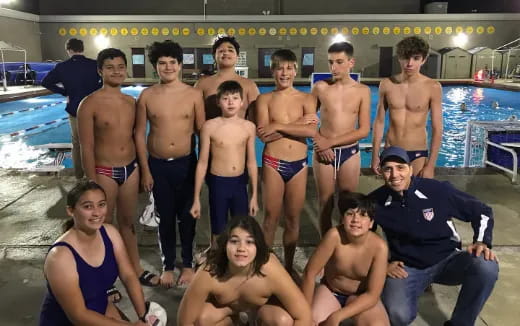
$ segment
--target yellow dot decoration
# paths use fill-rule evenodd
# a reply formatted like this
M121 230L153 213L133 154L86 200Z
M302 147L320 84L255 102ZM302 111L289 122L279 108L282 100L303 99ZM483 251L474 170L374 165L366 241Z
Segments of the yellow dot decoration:
M211 36L215 35L216 31L214 28L208 28L207 30L207 34Z
M329 31L328 28L324 27L323 26L320 30L321 35L325 35L324 36L328 34Z
M483 34L485 30L483 26L478 26L476 29L477 34Z
M270 27L269 30L269 35L273 36L276 35L277 31L277 29L273 27Z
M334 27L330 29L330 33L333 35L335 35L339 33L339 29L335 27Z
M104 36L105 36L109 33L108 32L107 28L101 28L99 31L100 34Z
M452 34L453 30L451 26L447 26L445 29L445 33L449 35L450 34Z
M95 28L90 28L89 30L89 34L92 36L96 36L98 33L97 29Z
M233 28L228 28L227 33L229 36L234 36L236 32L237 31Z
M369 27L363 27L362 30L362 34L364 35L368 35L370 31Z
M162 28L161 29L161 35L166 36L167 36L171 33L170 32L169 28L165 27L164 27Z
M133 37L134 36L138 35L139 31L138 28L134 27L130 29L130 33Z
M225 34L226 32L226 30L224 28L220 27L219 29L218 27L217 33L221 35Z
M155 27L151 29L151 34L154 36L158 36L159 34L159 29L156 27Z
M123 27L125 28L121 28L120 31L121 35L124 36L128 35L129 32L127 28Z
M248 29L248 35L252 36L256 35L256 29L252 27L251 27L249 28Z
M464 30L465 29L461 26L456 26L455 31L456 34L459 34L463 32Z
M59 28L58 33L60 34L58 35L65 36L67 34L67 30L64 28Z
M380 32L380 28L376 26L377 27L373 27L372 30L372 34L374 35L378 35Z
M350 32L349 31L348 27L343 27L341 30L342 34L346 35Z
M176 27L175 27L173 28L172 29L172 35L177 36L180 34L180 29Z
M299 30L300 35L305 36L303 35L307 35L307 28L303 27L302 26Z
M79 30L79 34L82 36L86 36L88 34L88 30L85 28L80 28Z
M241 37L242 36L246 35L246 29L244 28L240 28L238 29L238 33Z
M474 29L472 26L467 26L465 31L467 32L465 33L469 35L473 33Z
M432 28L430 26L426 26L424 29L424 33L428 35L432 33Z
M117 28L113 27L110 29L110 35L113 36L117 36L119 32Z
M203 36L205 33L205 29L203 28L197 28L196 30L196 34L200 36Z
M310 34L313 35L317 35L318 31L319 30L315 27L312 27L310 30Z
M437 25L434 29L435 34L438 35L442 34L443 29L441 28L443 27L438 26Z
M297 35L298 31L295 27L291 27L289 30L289 34L292 36L293 36Z
M401 28L399 26L395 26L393 29L393 34L395 35L399 35L401 32Z
M407 35L410 34L411 30L411 28L407 26L403 28L403 34Z
M141 35L146 36L149 34L149 29L144 27L140 30Z
M182 34L183 36L187 36L190 35L190 29L188 28L183 28L182 30Z
M493 34L495 31L495 27L493 26L488 26L487 29L486 28L488 34Z
M415 35L417 35L421 34L422 31L421 27L417 27L419 26L415 27L414 27L413 31Z
M263 36L266 35L267 31L266 29L262 27L262 29L261 27L258 31L259 35Z
M382 32L384 35L389 35L390 33L390 28L388 26L384 26L386 27L383 27Z
M353 27L352 30L352 34L354 35L358 35L359 33L359 28L357 27Z
M75 28L70 28L69 31L69 35L73 36L77 35L77 29Z

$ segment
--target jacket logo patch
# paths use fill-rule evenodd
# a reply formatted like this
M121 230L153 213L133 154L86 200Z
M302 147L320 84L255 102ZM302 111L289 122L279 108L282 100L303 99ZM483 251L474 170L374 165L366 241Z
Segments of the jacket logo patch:
M423 216L427 221L431 221L434 217L434 213L433 208L427 208L429 209L424 209L422 210L423 214Z

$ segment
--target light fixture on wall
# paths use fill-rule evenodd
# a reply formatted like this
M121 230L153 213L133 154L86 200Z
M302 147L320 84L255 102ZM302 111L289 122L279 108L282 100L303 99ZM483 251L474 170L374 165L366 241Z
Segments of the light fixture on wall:
M94 41L96 46L100 49L104 49L108 47L110 42L109 43L109 38L103 35L99 35L95 37Z
M270 15L270 10L262 10L262 14L265 15Z
M460 33L453 37L453 44L458 47L463 48L466 44L468 40L468 36L464 33Z
M345 36L343 34L339 33L335 35L332 39L331 44L335 43L346 42L347 40Z

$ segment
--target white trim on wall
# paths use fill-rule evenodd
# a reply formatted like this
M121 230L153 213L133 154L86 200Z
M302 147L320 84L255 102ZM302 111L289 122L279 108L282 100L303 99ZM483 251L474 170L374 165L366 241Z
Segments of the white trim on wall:
M40 21L40 16L38 15L23 12L4 8L0 8L0 17L4 17L17 19L29 21L38 22Z

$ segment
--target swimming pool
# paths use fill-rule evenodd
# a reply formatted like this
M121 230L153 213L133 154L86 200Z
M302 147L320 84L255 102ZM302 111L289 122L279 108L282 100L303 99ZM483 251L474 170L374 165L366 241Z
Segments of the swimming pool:
M51 143L70 143L70 131L65 110L64 97L57 95L50 95L0 104L0 167L9 167L17 161L16 157L22 157L25 161L38 153L29 153L33 150L27 146ZM514 115L520 118L520 97L517 92L463 85L443 86L443 107L444 129L442 144L437 165L447 167L459 167L463 165L466 124L468 120L505 120ZM375 118L378 95L378 90L376 86L370 86L371 94L371 122ZM123 88L124 93L137 97L144 87L132 86ZM362 167L369 167L370 163L371 153L362 151ZM257 138L257 157L259 164L263 145ZM259 92L264 93L272 90L274 86L261 86ZM310 86L297 86L301 91L310 92ZM460 107L462 103L466 104L467 111L461 111ZM362 143L371 143L371 135L368 136ZM65 163L68 168L72 165L69 158ZM495 102L499 105L496 109L491 106ZM428 131L432 127L428 121ZM20 134L13 136L9 135L17 132Z

